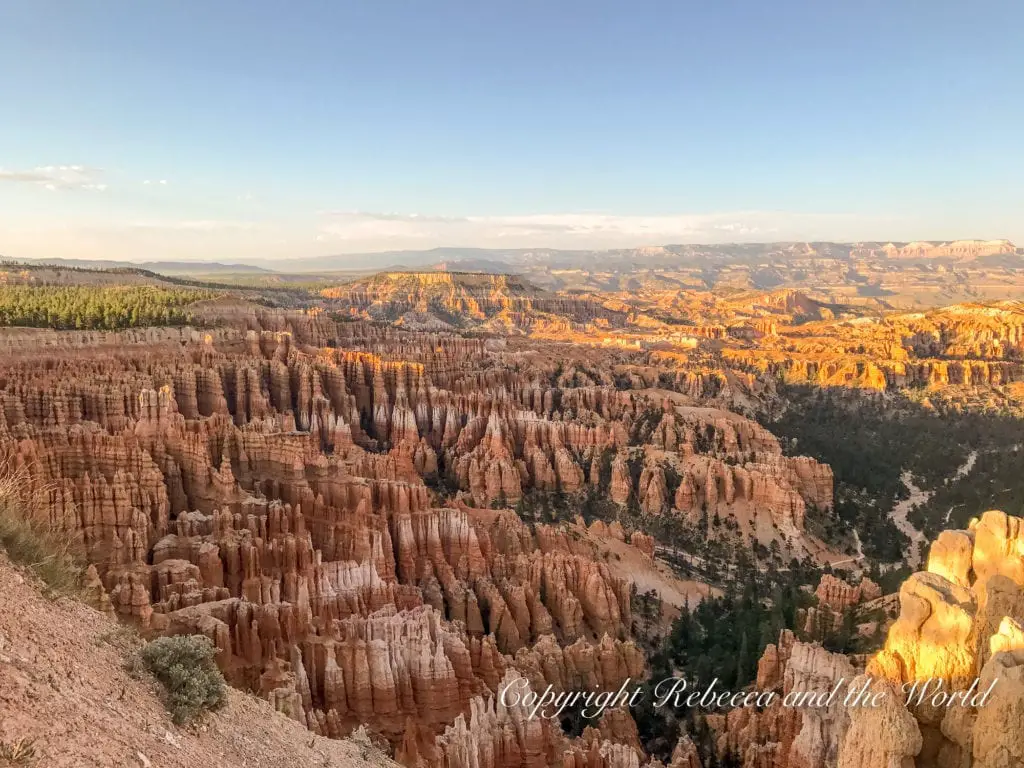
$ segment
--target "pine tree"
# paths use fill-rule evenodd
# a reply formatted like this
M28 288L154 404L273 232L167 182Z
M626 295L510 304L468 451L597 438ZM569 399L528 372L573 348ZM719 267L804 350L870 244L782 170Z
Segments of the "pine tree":
M750 650L747 632L744 630L742 634L739 649L737 656L737 670L735 684L734 688L737 690L745 687L748 680L748 673L750 665Z

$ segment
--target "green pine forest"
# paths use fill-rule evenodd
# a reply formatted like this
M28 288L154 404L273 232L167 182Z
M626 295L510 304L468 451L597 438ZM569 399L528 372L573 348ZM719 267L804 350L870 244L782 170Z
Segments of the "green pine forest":
M208 290L146 286L128 286L106 287L86 286L46 287L19 286L0 286L0 326L12 326L80 330L114 330L134 327L160 325L181 325L194 322L188 306L197 301L213 298L216 294Z
M932 494L926 503L912 509L908 518L930 540L945 528L965 528L970 519L993 507L1018 515L1024 508L1024 480L1020 472L1020 451L1024 444L1024 421L1015 413L984 412L928 407L912 397L916 393L878 395L851 389L793 386L779 388L781 408L761 414L761 422L780 439L787 454L808 455L829 464L835 475L835 513L843 527L857 529L867 556L874 561L895 562L901 559L907 540L888 516L896 502L909 496L900 475L909 470L918 486ZM957 476L973 452L975 458L969 472Z

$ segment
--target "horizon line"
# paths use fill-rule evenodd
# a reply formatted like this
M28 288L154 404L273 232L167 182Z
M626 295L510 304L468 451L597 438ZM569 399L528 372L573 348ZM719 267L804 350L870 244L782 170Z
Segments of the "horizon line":
M183 258L146 259L134 257L118 258L97 258L66 256L17 256L0 253L0 262L25 262L76 261L142 264L157 263L170 263L219 264L223 266L250 266L255 262L284 264L290 261L300 262L354 256L368 256L394 254L424 254L442 251L476 251L493 253L548 251L562 253L607 253L678 247L704 247L720 249L743 246L813 245L888 246L903 247L918 243L938 246L959 243L1003 243L1016 251L1023 249L1011 239L1006 237L965 237L967 238L913 239L878 239L838 240L820 239L743 240L725 242L685 242L649 243L632 246L617 246L585 248L562 248L550 246L494 247L466 245L441 245L423 248L395 248L375 250L340 251L331 254L287 257L255 257L247 261L224 261Z

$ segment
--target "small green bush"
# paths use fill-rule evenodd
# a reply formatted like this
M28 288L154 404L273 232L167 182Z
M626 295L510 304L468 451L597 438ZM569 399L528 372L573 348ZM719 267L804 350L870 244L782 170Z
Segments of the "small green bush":
M159 638L147 644L142 650L140 655L148 670L162 683L166 690L166 704L174 722L179 725L189 722L205 711L217 709L226 702L226 683L214 660L217 651L209 639L201 635L182 635Z

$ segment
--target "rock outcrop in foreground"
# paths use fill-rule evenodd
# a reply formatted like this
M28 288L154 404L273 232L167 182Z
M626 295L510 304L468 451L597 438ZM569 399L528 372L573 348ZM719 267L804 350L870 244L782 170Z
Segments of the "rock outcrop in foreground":
M717 731L719 755L735 754L744 768L1017 768L1024 765L1024 520L991 510L964 531L944 531L932 546L926 571L913 574L900 588L900 615L889 631L884 648L860 667L854 659L828 652L816 644L797 642L789 631L765 651L758 668L757 688L782 692L830 690L841 680L858 688L870 683L879 705L802 709L784 708L776 702L764 710L740 709L710 720ZM820 596L846 601L832 581L823 581ZM915 682L918 693L926 681L931 681L923 700L908 695ZM988 698L978 698L991 688Z
M890 697L894 706L883 710L853 709L850 713L852 723L840 753L839 768L863 768L880 765L950 768L1007 768L1024 765L1024 520L989 510L966 531L946 531L933 543L926 571L913 574L900 589L900 617L890 630L883 650L867 663L867 675L899 690L906 685L929 680L942 681L941 694L903 707L900 696ZM978 691L985 692L993 685L991 696L983 706L944 706L949 694L967 691L976 678Z

